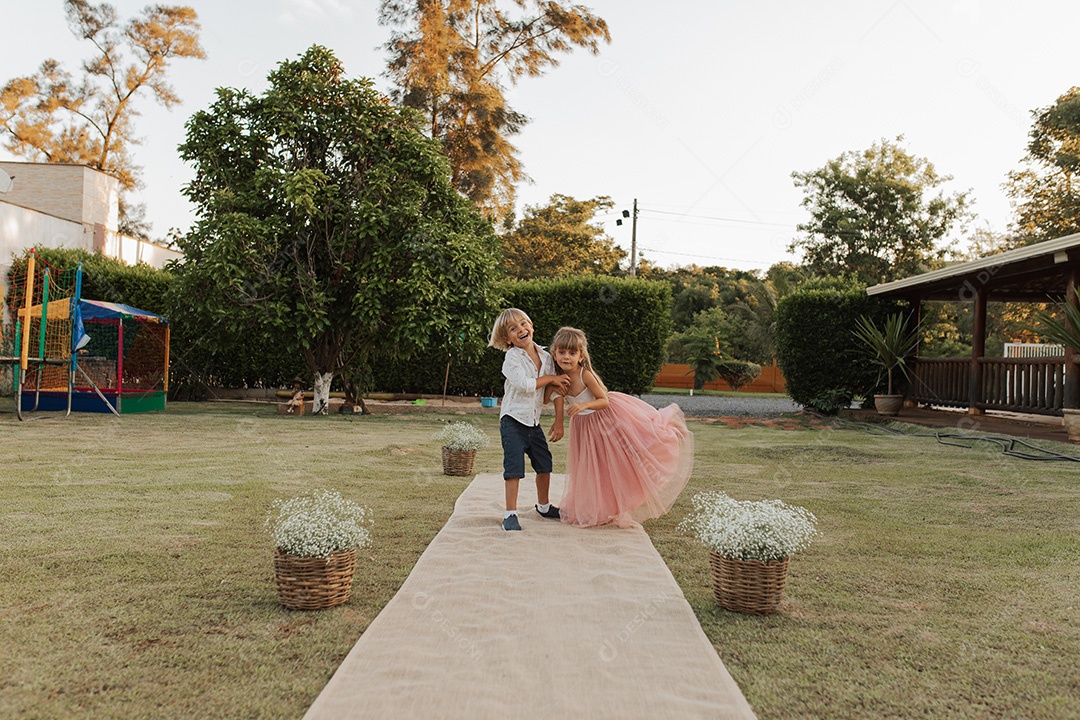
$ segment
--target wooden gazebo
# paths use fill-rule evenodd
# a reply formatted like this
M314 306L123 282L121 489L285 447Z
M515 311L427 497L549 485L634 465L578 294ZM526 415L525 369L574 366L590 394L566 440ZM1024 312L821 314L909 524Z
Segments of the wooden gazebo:
M1066 347L1064 356L1036 358L986 358L985 351L987 303L991 301L1024 302L1063 302L1067 297L1075 300L1080 279L1080 237L1079 233L867 288L868 295L908 301L921 318L923 301L939 300L970 302L974 304L972 353L970 358L915 358L908 400L923 404L950 407L966 407L970 414L981 414L988 409L1061 416L1063 408L1080 408L1080 356Z

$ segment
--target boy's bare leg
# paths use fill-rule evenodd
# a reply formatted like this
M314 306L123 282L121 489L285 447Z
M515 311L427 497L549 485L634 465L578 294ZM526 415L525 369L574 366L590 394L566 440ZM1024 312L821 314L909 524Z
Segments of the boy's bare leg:
M538 498L537 503L540 505L547 505L550 501L549 495L551 474L550 473L536 474L537 498Z
M505 485L505 493L506 511L517 511L517 499L520 479L508 479L504 481Z

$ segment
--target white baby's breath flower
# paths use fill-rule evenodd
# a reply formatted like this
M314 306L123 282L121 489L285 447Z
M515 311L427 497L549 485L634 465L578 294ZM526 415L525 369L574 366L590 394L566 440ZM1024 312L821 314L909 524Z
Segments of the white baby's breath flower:
M806 548L817 534L815 516L805 508L789 505L779 500L763 501L737 501L721 491L706 491L698 494L692 498L694 509L679 525L679 529L691 533L707 547L720 555L741 560L755 560L765 562L782 559Z
M288 554L305 557L327 557L334 553L363 547L370 543L372 518L370 510L344 498L339 493L326 490L316 490L310 493L287 500L278 499L273 503L264 523L276 546Z
M451 450L468 451L478 450L488 444L489 438L485 432L473 424L462 421L454 421L446 424L434 437L444 447Z

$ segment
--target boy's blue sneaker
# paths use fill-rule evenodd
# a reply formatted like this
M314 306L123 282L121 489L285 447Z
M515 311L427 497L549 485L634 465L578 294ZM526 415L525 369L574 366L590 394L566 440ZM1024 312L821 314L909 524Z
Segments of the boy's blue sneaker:
M505 531L521 531L522 529L516 514L505 517L502 526Z
M541 511L538 505L534 505L537 512L543 517L553 519L560 519L560 512L558 507L552 504L547 511Z

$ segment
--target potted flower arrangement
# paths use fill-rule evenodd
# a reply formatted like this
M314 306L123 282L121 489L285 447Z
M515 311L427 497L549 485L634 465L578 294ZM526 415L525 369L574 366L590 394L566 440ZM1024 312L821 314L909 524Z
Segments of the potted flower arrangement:
M272 505L264 524L275 545L274 562L276 585L280 602L287 608L297 610L312 610L329 608L346 602L350 596L357 550L370 543L371 510L342 497L339 493L326 490L316 490L310 493L287 500L278 499Z
M679 524L679 529L689 532L709 550L714 599L721 607L733 611L752 614L769 614L777 610L786 580L790 556L807 547L817 534L815 516L805 508L789 505L779 500L763 501L737 501L721 491L706 491L692 497L693 511Z
M897 415L902 404L904 395L893 393L893 370L898 369L907 378L907 360L917 347L919 336L919 328L917 323L912 329L907 329L907 320L898 312L887 317L884 327L880 328L866 316L861 316L857 322L854 334L872 356L875 362L883 368L887 375L887 395L874 395L875 407L880 415Z
M462 421L453 421L446 424L434 438L442 443L442 457L444 474L455 476L466 476L471 474L477 451L488 444L489 438L485 432L473 424Z

